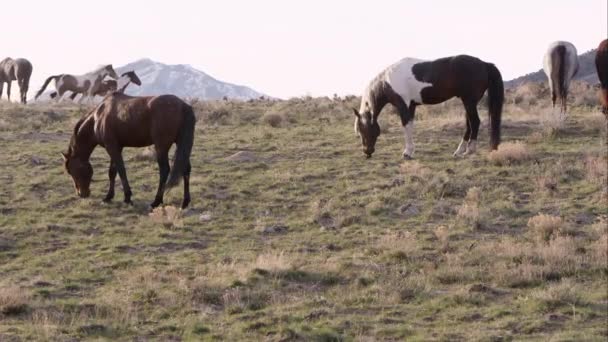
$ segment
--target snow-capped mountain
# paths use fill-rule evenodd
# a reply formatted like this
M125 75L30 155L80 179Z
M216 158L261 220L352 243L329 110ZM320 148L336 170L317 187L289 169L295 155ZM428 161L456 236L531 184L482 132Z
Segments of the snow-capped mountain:
M226 98L244 100L261 97L265 95L247 87L223 82L216 79L203 72L185 64L171 65L156 62L150 59L144 58L115 69L119 75L128 71L135 71L142 83L142 86L130 85L125 92L130 95L139 96L144 96L166 94L173 94L185 98L199 98L205 100Z

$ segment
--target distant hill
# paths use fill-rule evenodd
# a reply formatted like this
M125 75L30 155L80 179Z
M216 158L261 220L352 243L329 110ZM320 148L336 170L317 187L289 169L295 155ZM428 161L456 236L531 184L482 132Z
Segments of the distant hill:
M169 65L154 61L150 59L144 58L115 69L120 75L122 72L134 70L142 81L142 86L131 85L127 90L127 94L137 96L149 95L172 94L182 97L189 98L199 98L205 100L220 99L225 96L231 99L237 99L244 100L258 98L265 95L248 87L224 82L218 80L205 73L186 64Z
M594 84L599 82L596 72L594 58L595 60L596 49L594 49L579 55L579 69L577 74L573 79L578 80L591 84ZM505 82L505 88L513 88L528 82L546 82L547 78L542 68L539 70Z

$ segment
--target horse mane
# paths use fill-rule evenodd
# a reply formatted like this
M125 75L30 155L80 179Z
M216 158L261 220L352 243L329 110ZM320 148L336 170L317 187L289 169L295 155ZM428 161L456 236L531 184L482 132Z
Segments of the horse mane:
M385 76L387 70L384 70L371 80L366 88L362 98L360 111L362 115L366 112L371 112L375 118L377 117L381 108L378 108L381 106L380 102L381 98L385 97L386 85Z

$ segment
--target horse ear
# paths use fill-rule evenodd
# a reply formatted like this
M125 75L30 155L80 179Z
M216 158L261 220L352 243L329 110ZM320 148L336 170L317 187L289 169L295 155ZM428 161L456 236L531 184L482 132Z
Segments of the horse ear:
M68 159L68 155L66 153L62 152L61 153L62 157L64 161L67 161Z
M353 112L356 117L360 119L360 115L357 109L353 108L352 107Z

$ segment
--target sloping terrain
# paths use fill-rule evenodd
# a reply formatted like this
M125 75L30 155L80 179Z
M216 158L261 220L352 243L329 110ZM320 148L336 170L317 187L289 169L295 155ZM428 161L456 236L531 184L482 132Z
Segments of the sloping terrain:
M594 49L579 55L579 70L573 79L593 85L599 83L599 81L595 65L595 57L597 49ZM542 56L539 60L540 69L536 71L505 82L505 88L513 88L528 82L547 82L547 78L542 68Z
M23 106L0 102L0 143L3 148L0 175L0 337L2 341L39 340L273 340L277 341L406 340L414 341L607 340L608 222L605 118L592 106L576 102L565 121L549 112L546 95L534 99L526 89L523 94L509 94L503 121L503 144L497 153L487 153L487 127L481 129L479 154L465 158L452 158L463 131L464 113L458 102L418 109L415 136L417 152L415 161L401 161L403 139L398 119L388 108L379 119L383 128L373 159L365 159L353 130L350 109L358 99L293 99L289 101L217 102L194 103L198 119L193 156L192 207L183 213L175 209L183 193L176 187L166 198L166 207L151 214L146 206L153 198L158 178L157 165L145 149L125 149L126 167L134 194L134 206L123 205L119 186L114 204L101 203L107 184L108 158L102 147L93 152L94 180L91 199L79 199L62 167L60 152L65 150L75 121L88 110L68 104Z

